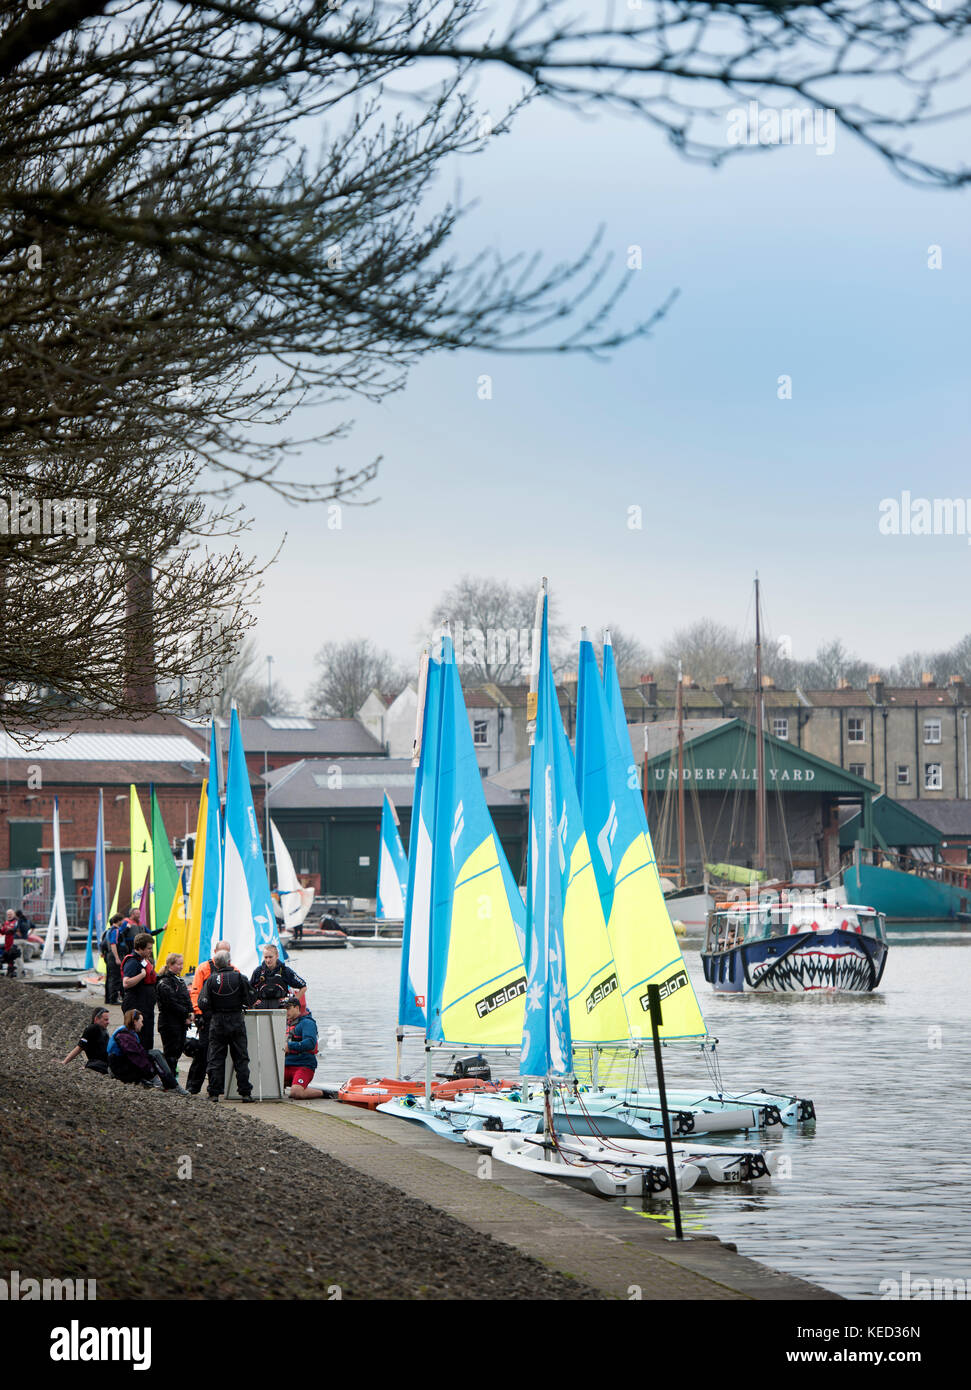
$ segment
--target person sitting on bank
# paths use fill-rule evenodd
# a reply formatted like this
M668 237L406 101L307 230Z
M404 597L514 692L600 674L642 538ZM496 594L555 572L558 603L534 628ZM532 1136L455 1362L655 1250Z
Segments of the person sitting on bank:
M109 1038L108 1029L110 1018L109 1010L102 1005L93 1010L91 1021L82 1034L77 1044L62 1060L62 1064L68 1064L83 1052L86 1056L85 1068L94 1070L104 1074L109 1074L107 1051Z
M125 1013L123 1026L116 1030L109 1041L107 1056L109 1071L116 1079L127 1084L140 1084L147 1087L157 1087L159 1082L163 1090L186 1094L173 1075L161 1053L154 1049L146 1050L141 1038L144 1022L143 1014L135 1008Z
M296 994L303 1005L306 991L306 982L287 965L280 960L276 945L263 946L263 960L254 972L250 980L257 1008L283 1008L289 996Z
M318 1031L316 1022L309 1011L304 1011L301 999L294 995L286 999L287 1025L287 1048L285 1058L284 1085L289 1088L290 1099L324 1099L324 1092L310 1085L317 1067Z
M177 1074L178 1062L183 1053L188 1025L193 1009L188 987L182 977L184 958L180 953L169 953L162 971L158 976L156 984L159 1030L162 1052L173 1074Z

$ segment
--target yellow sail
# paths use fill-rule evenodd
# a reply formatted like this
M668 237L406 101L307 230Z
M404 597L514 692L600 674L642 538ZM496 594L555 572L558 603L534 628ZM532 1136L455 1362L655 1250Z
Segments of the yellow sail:
M563 928L567 978L570 998L570 1027L574 1046L627 1041L629 1035L627 1013L602 909L598 887L585 834L581 833L573 849L563 912Z
M660 986L663 1022L661 1036L667 1040L705 1037L707 1030L685 964L661 888L652 846L644 833L635 835L621 860L616 877L608 928L627 1011L631 1036L634 1040L651 1037L647 985L654 982Z
M185 956L187 929L188 925L185 913L185 898L181 873L163 934L159 942L156 953L156 961L163 965L168 955L174 953Z
M130 784L130 859L132 890L132 909L138 909L146 877L151 874L153 863L152 839L138 799L135 784ZM154 927L154 903L150 901L150 925Z
M207 789L204 783L201 789L190 890L188 897L188 918L186 914L186 900L181 879L173 900L164 932L157 951L157 960L163 964L168 954L175 953L183 956L183 974L197 965L200 934L207 806Z
M525 970L512 915L507 883L498 855L494 833L490 833L464 862L457 873L451 903L449 938L439 1012L433 1008L433 1020L438 1015L440 1039L470 1045L520 1047L523 1033Z
M118 874L114 893L109 913L109 918L117 914L124 869L124 861L122 860L119 866Z
M189 919L187 924L184 950L186 973L199 963L200 935L202 917L208 800L207 784L202 784L190 883L189 902Z

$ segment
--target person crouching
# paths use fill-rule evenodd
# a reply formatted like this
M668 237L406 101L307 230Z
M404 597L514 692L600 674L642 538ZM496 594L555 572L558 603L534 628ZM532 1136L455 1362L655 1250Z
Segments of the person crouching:
M291 996L286 1000L287 1032L284 1084L289 1088L290 1099L324 1099L324 1092L310 1086L317 1066L318 1036L317 1025L310 1012L301 1012L301 1000L295 996Z
M252 1004L252 992L248 979L231 965L229 951L220 951L213 956L213 970L205 981L199 996L199 1006L204 1019L208 1020L208 1048L207 1067L209 1100L218 1101L223 1091L227 1047L233 1060L240 1099L245 1102L252 1101L248 1051L243 1009Z

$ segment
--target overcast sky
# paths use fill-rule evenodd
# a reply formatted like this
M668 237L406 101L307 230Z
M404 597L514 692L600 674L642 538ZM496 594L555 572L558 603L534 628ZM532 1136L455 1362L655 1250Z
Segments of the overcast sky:
M601 223L620 275L632 244L644 253L620 319L641 317L677 287L681 295L650 341L619 350L607 365L580 359L495 357L472 352L438 357L414 372L406 390L379 406L352 410L358 424L348 443L303 460L304 476L385 456L370 508L344 508L342 530L328 530L326 509L260 498L252 541L265 559L288 532L282 555L267 576L256 635L262 656L300 703L313 673L313 654L325 640L367 636L408 664L439 594L465 572L533 582L546 573L568 625L615 623L654 649L677 627L706 615L738 628L751 621L752 573L761 571L768 628L791 637L794 658L804 659L832 635L878 665L913 649L946 646L971 628L968 602L971 550L966 536L885 536L878 529L880 500L901 495L968 498L968 241L966 200L955 194L916 190L840 131L832 155L792 146L737 157L719 172L683 162L650 128L618 117L588 120L536 106L481 156L460 162L464 196L480 200L461 232L462 249L540 250L551 262L578 253ZM477 398L481 373L493 377L492 400ZM310 411L307 432L339 416ZM931 245L942 247L942 270L927 269ZM778 399L778 377L792 378L792 400ZM633 506L642 507L643 529L628 527Z

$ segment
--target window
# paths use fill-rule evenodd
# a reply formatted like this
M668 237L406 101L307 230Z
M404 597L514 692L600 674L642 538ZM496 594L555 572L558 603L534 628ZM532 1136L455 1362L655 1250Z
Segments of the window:
M850 763L848 769L851 775L855 775L859 777L865 777L866 773L866 769L865 764L859 763Z
M860 717L848 717L848 741L861 743L865 741L865 735L864 720Z
M939 744L942 740L942 725L940 720L935 720L931 719L924 722L924 744Z
M896 768L896 780L898 785L910 785L911 779L909 765L898 764Z
M484 720L473 720L473 743L478 746L487 745L489 741L488 734L488 722Z
M943 785L942 780L942 765L939 763L926 763L924 771L924 790L942 790Z
M772 725L772 732L775 737L781 740L788 740L788 727L789 723L788 718L773 718Z

